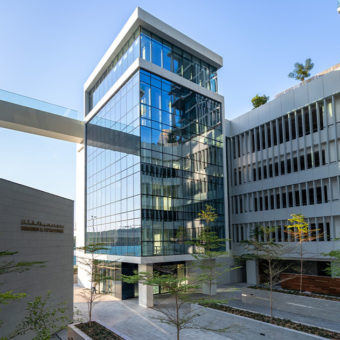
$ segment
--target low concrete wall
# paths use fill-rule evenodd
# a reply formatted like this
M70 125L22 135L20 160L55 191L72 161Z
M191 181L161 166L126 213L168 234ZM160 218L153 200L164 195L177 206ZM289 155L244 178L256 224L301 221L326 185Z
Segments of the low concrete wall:
M70 325L68 325L67 332L67 339L70 340L92 340L92 338L88 336L74 325L72 324Z
M326 338L279 326L245 317L205 307L199 306L201 308L197 308L198 313L204 314L205 322L210 321L209 325L217 325L220 327L230 327L224 335L228 339L243 339L260 340L264 339L269 340L300 340L317 339L321 340ZM213 334L206 335L206 339L214 339ZM203 313L205 309L210 311L206 314Z
M296 295L283 293L273 292L273 308L279 310L307 316L325 320L339 322L340 318L340 301L335 301L310 297ZM242 302L244 303L262 306L269 308L269 291L265 290L249 288L242 288Z
M307 275L302 275L302 290L316 293L336 295L340 296L340 278L334 278L325 276ZM300 288L300 275L294 274L283 273L279 276L282 282L281 286L286 289L299 290Z
M92 340L92 338L87 335L78 328L77 328L75 324L69 324L67 330L67 340ZM108 327L103 325L106 328L114 333L118 336L125 340L131 340L131 339L127 337L122 335L120 332L115 329L111 328L113 327ZM95 321L102 325L101 323L101 322L94 320Z

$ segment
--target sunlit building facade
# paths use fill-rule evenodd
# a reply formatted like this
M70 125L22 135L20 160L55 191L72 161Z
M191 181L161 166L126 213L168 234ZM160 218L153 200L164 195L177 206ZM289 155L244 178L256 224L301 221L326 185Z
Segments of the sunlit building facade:
M251 239L257 227L261 226L275 229L268 238L281 245L281 258L285 261L285 265L293 267L299 257L298 240L288 232L290 214L303 214L308 224L308 241L303 244L304 273L315 277L327 275L325 269L329 263L330 258L324 254L339 248L340 226L340 129L340 63L329 69L279 94L271 101L238 117L227 123L228 127L226 137L229 180L229 196L230 234L233 254L239 255L247 251L243 243ZM265 271L254 261L247 261L247 281L251 284L259 284L261 274ZM290 272L296 272L290 268Z
M99 242L107 246L101 255L103 275L109 271L114 279L101 288L123 299L139 295L140 303L145 306L152 306L152 289L127 285L119 279L120 273L129 274L136 270L152 272L155 264L170 263L178 265L178 272L188 276L188 266L196 249L187 242L198 235L203 225L197 214L209 204L217 210L218 218L211 226L221 237L227 237L226 248L234 255L241 255L245 250L243 242L248 240L258 226L277 227L270 239L283 245L287 250L282 257L285 261L297 261L296 244L287 232L288 219L293 212L305 214L314 240L306 244L306 268L310 274L321 275L329 260L321 254L334 249L340 235L339 194L340 175L339 170L339 64L282 93L271 101L230 121L224 119L224 99L218 92L217 70L222 66L222 58L141 9L137 8L91 75L84 87L86 133L84 147L78 149L79 169L83 169L83 182L79 185L84 189L76 200L85 204L78 209L77 221L86 229L77 238L81 244ZM246 280L253 285L259 282L259 269L256 261L248 261L240 270L223 279L225 283ZM86 285L86 279L80 267L80 280ZM179 230L185 238L178 236Z
M198 213L208 205L214 206L219 217L211 226L222 238L226 235L224 212L224 176L223 97L217 94L217 69L222 66L222 58L142 10L137 8L85 85L85 119L86 123L85 146L80 152L84 154L85 243L99 242L105 245L105 250L101 251L104 267L109 269L111 261L116 271L127 273L137 269L141 265L152 267L153 263L184 263L191 260L195 249L185 241L195 237L203 227L203 223L198 217ZM115 281L112 285L122 287L120 292L114 286L115 295L122 298L140 295L134 287ZM186 236L179 241L178 232Z

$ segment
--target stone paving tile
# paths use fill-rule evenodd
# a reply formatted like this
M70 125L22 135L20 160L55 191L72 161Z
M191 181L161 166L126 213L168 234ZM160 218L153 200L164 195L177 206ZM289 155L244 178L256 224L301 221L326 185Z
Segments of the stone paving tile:
M276 310L274 304L273 309L273 315L280 318L287 319L297 322L306 324L335 331L340 333L340 322L338 323L331 321L327 321L323 319L317 319L314 317L308 317L294 313L284 312L285 311ZM238 291L230 293L226 293L225 290L229 288L229 286L219 289L219 294L228 297L228 306L244 309L262 314L269 315L269 308L243 303L241 299L241 291ZM238 284L238 289L245 285L243 284ZM339 307L340 309L340 302Z
M131 299L123 301L116 300L108 301L101 301L94 307L93 312L94 318L109 328L115 329L129 338L129 340L151 340L155 339L168 340L176 339L176 331L174 327L163 323L156 319L161 314L153 309L146 309L138 305L138 299ZM194 322L214 328L231 327L226 333L220 334L199 330L190 329L181 331L181 339L190 340L220 340L224 339L257 340L263 339L274 340L282 339L289 340L322 339L322 338L273 326L268 324L222 312L198 306L192 306L198 311L203 314ZM86 313L87 307L86 302L76 302L75 306L79 308L82 312Z

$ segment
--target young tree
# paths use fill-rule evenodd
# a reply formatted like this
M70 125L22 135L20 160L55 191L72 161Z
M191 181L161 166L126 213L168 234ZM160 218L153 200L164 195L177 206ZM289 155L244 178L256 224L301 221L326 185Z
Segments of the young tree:
M10 251L4 250L6 251L0 251L0 275L8 274L13 273L20 273L29 270L34 266L39 266L43 268L44 262L40 261L28 262L17 262L11 257L19 253L16 251ZM9 291L0 291L0 305L4 305L9 303L14 300L20 299L25 297L27 295L24 293L15 293L11 290ZM0 286L4 284L0 281ZM2 323L0 319L0 328Z
M226 329L211 329L200 324L196 325L193 324L193 320L201 315L201 314L192 310L189 301L191 301L190 295L196 291L199 287L199 284L190 282L184 277L178 276L176 272L176 265L155 267L153 273L146 272L136 273L133 275L122 275L123 281L133 284L138 283L155 287L161 287L161 291L166 291L170 296L170 300L165 304L158 304L152 308L161 313L163 317L156 317L159 321L176 327L177 335L177 340L180 340L180 332L184 329L202 329L208 331L221 332Z
M340 277L340 250L333 250L326 254L322 254L324 255L332 257L331 264L328 266L327 266L325 270L327 274L332 275L330 276Z
M268 102L269 98L269 96L264 95L260 96L259 94L255 94L257 95L255 96L251 99L252 105L253 103L253 108L256 108Z
M79 256L78 260L82 267L83 266L84 270L90 278L90 288L84 288L82 291L81 296L87 301L88 311L89 326L92 327L92 312L93 308L97 301L100 295L99 291L97 291L97 286L102 282L109 279L113 279L110 277L102 276L98 269L99 260L97 255L99 251L108 250L103 243L91 243L83 247L77 247L78 250L84 251L84 256ZM85 255L88 254L88 256Z
M307 60L306 58L305 64L300 63L296 62L294 66L295 68L293 72L290 72L288 76L297 80L303 81L310 76L310 71L314 66L314 62L313 64L310 58L308 58Z
M66 303L59 303L56 307L52 307L50 303L51 294L49 291L45 297L37 296L30 302L28 302L26 309L27 313L23 321L18 325L16 329L9 337L10 340L20 335L24 335L31 331L35 334L33 340L47 340L51 339L53 334L63 329L66 322L72 322L65 316L66 308Z
M267 282L265 283L268 287L270 292L269 295L270 318L272 319L273 315L272 308L273 310L273 298L272 300L273 287L277 284L283 282L280 279L280 274L288 268L288 266L282 265L279 260L283 252L282 245L273 241L271 235L275 234L277 227L272 227L258 226L255 230L248 241L243 241L245 247L251 252L243 256L243 259L256 259L257 261L262 260L265 262L265 268L264 273L267 278Z
M215 208L210 205L206 205L206 209L199 212L198 217L204 221L205 225L196 238L192 241L187 242L195 246L195 251L192 255L196 261L193 261L192 265L194 269L198 269L198 273L193 279L194 281L203 285L208 284L208 294L206 295L212 296L216 294L214 287L218 278L226 272L239 268L239 267L226 268L226 265L222 263L218 263L218 259L227 255L228 254L225 250L226 243L228 240L224 238L220 238L217 233L210 228L210 224L214 222L218 217L218 215ZM202 299L201 303L204 303L206 299ZM207 300L206 303L211 303L211 300Z
M340 277L340 249L335 249L337 250L333 250L327 253L322 253L323 256L331 257L332 258L330 264L326 267L325 272L329 275L335 277ZM340 239L338 238L334 240L336 241L340 241Z
M299 286L300 293L302 292L303 274L303 246L304 242L309 242L314 240L317 238L314 235L318 229L310 230L308 222L306 222L305 217L301 214L292 214L290 219L287 220L291 223L286 226L288 235L290 235L292 239L297 241L299 244L300 268L300 288Z

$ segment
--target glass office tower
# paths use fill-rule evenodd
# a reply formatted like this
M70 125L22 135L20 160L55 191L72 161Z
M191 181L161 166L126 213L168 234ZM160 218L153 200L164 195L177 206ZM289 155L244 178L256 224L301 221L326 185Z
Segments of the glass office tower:
M117 255L142 256L185 254L193 250L183 242L178 242L177 235L179 230L185 229L188 237L195 237L203 225L197 218L198 212L205 208L206 204L212 205L217 211L219 218L212 227L224 237L223 168L223 148L221 104L184 87L143 70L138 70L127 82L87 124L86 143L87 157L87 211L88 223L87 228L88 242L101 242L107 245L109 254Z
M217 70L222 64L222 58L140 9L136 10L122 30L85 85L85 115L86 127L85 150L85 239L86 243L99 242L106 245L102 258L105 268L111 268L110 261L114 264L115 272L128 273L141 263L163 263L168 262L185 263L196 250L185 241L196 238L204 226L197 214L209 204L215 208L219 217L211 226L221 237L225 236L224 210L223 135L223 97L217 94ZM131 292L126 294L122 283L122 297L131 296ZM114 278L112 290L118 292Z

